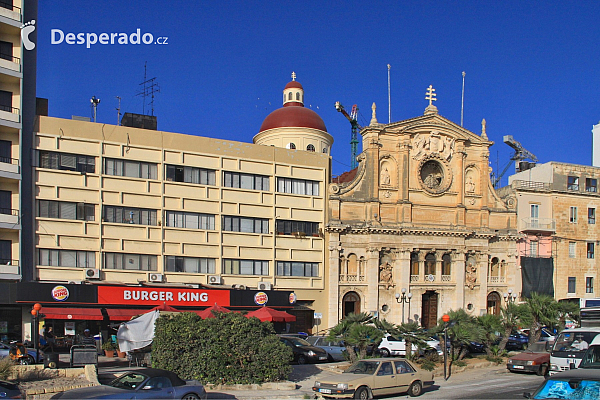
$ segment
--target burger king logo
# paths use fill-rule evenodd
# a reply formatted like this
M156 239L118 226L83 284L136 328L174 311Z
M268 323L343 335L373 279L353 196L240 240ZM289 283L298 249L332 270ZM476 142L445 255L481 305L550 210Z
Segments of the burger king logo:
M69 295L69 291L66 286L58 285L60 286L56 286L52 289L51 294L54 300L59 301L64 301L68 299Z
M258 305L265 305L268 301L268 295L264 292L257 292L254 296L254 302Z
M297 297L295 293L293 291L291 294L290 292L289 299L289 303L291 304L295 304L297 300Z

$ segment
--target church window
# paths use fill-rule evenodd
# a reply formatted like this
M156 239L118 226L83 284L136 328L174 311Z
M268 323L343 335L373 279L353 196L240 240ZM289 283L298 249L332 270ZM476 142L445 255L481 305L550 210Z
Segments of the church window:
M315 152L315 148L314 145L310 144L307 147L307 151L311 152Z
M294 143L290 143L285 147L288 149L296 149L296 145Z
M450 254L444 254L442 258L442 275L448 276L451 275L451 258Z
M296 92L296 100L298 100L299 102L300 98L300 93L298 92Z
M326 147L324 147L322 151L325 155L326 154L328 153L328 148Z
M288 100L292 100L293 99L292 96L292 92L289 92L288 99Z
M431 253L430 253L426 255L425 260L425 275L435 275L436 271L435 272L436 266L436 258L435 254Z
M411 275L419 275L419 266L418 253L416 252L412 252L411 255Z

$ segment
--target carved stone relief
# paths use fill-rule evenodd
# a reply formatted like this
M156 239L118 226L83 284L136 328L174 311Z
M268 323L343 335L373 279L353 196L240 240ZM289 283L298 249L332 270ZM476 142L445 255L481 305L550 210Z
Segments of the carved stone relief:
M413 153L414 151L413 158L416 160L420 160L432 154L438 155L441 158L448 161L451 159L455 149L455 139L441 134L439 131L434 130L427 134L418 134L414 136L412 143Z

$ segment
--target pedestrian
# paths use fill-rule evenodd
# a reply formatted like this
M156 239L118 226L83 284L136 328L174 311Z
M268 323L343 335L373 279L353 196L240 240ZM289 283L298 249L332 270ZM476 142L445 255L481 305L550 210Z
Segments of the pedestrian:
M44 332L43 336L46 342L46 346L42 349L45 351L49 348L51 352L54 352L55 338L55 337L52 326L47 327L45 326Z
M86 345L96 345L94 337L91 336L91 334L90 330L86 328L84 331L84 334L82 338L81 339L81 344Z

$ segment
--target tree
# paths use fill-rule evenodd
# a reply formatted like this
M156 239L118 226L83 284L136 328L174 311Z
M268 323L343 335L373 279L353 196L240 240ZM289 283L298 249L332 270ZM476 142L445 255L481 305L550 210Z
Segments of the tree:
M483 314L485 315L478 316L477 320L480 326L483 328L484 338L483 344L485 345L485 350L488 356L492 356L492 345L495 343L499 336L498 334L502 329L502 324L501 317L493 314Z
M458 360L463 359L469 352L468 347L471 342L481 342L485 340L485 333L481 325L479 325L476 319L468 314L462 308L455 311L451 310L447 313L450 318L450 326L448 329L448 335L450 343L451 355ZM437 329L439 331L443 331L445 324L440 318Z
M530 321L529 344L530 345L540 340L542 327L546 326L550 326L558 320L559 314L559 309L558 302L553 297L532 292L530 297L525 299L526 311L525 315L526 320Z
M501 339L498 348L499 352L504 351L509 338L512 333L522 321L522 317L526 312L526 308L525 304L517 304L510 301L506 306L501 308L501 320L502 330Z
M397 339L404 340L405 342L405 357L409 359L413 359L413 345L420 349L425 349L429 346L426 343L431 332L427 333L418 323L414 322L404 323L400 325L396 325L387 321L386 319L374 321L376 327L378 328L383 332L388 334Z
M580 321L580 308L578 302L564 301L559 301L557 305L559 317L557 329L559 332L565 329L566 321L568 319L572 321Z
M376 343L382 339L383 333L373 325L373 317L370 313L351 313L339 322L337 325L330 329L328 336L328 340L343 340L347 352L352 364L359 359L366 358L367 345ZM358 348L358 356L355 350L355 347Z

